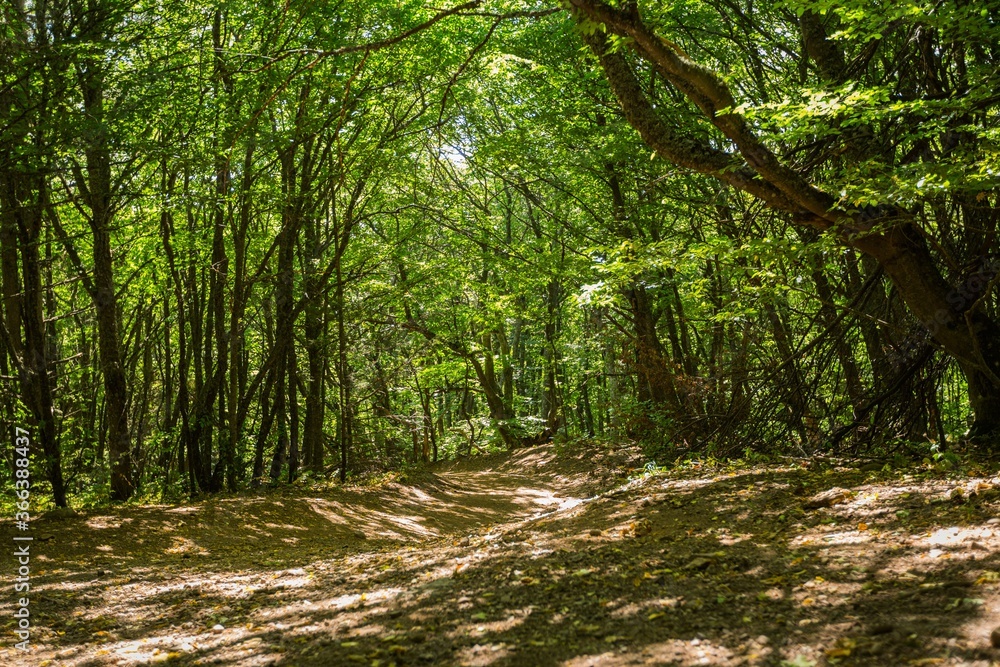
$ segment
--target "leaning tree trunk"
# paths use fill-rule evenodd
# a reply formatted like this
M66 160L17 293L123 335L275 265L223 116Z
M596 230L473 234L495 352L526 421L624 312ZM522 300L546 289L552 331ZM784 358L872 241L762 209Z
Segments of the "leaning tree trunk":
M971 435L996 435L1000 429L1000 325L975 305L980 295L948 285L909 213L892 206L864 208L852 214L838 209L836 197L815 186L767 146L745 116L734 110L738 106L727 84L721 77L654 32L640 17L636 2L615 8L600 0L569 0L569 10L579 19L603 24L606 33L628 38L630 47L694 106L736 150L729 152L667 124L649 100L633 69L621 50L612 50L604 30L582 36L598 60L628 122L661 159L715 178L759 199L770 208L789 215L794 224L832 233L840 242L875 257L913 315L924 324L940 347L959 364L967 380L974 420Z
M987 266L967 280L966 284L952 288L938 270L920 231L914 224L900 224L873 238L865 238L857 245L877 260L900 294L910 311L928 330L933 339L957 362L966 379L970 404L975 419L969 434L974 437L1000 434L1000 325L982 311L973 307L996 274L996 269Z

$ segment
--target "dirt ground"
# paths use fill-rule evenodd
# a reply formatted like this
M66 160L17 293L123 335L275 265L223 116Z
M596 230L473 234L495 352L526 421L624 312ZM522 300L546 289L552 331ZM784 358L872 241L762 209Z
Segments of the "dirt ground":
M27 655L13 648L13 589L0 599L5 634L0 665L56 666L140 665L164 662L179 665L301 666L480 665L484 666L767 665L802 667L825 665L1000 665L1000 651L990 647L990 631L1000 624L1000 483L987 468L946 473L927 465L885 472L823 464L722 468L693 464L668 473L642 474L642 459L630 451L586 450L560 454L551 445L446 465L376 488L289 489L252 496L219 497L185 505L130 507L36 520L32 550L32 650ZM3 539L10 545L14 528L5 522Z

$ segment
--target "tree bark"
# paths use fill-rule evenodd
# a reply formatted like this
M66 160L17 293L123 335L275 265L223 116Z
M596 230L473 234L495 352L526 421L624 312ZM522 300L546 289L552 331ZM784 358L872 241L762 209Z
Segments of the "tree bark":
M104 382L108 450L111 470L111 500L128 500L134 491L132 452L127 410L128 392L123 365L119 327L119 312L114 277L111 227L113 216L111 159L104 129L104 75L96 65L87 65L80 74L84 113L91 128L85 148L86 167L87 171L84 198L90 210L89 221L93 238L93 280L101 370Z
M43 317L43 289L39 251L41 243L42 217L47 198L46 184L43 177L32 178L35 186L26 193L12 174L3 174L2 192L3 218L11 216L18 230L20 252L21 276L21 291L19 297L8 299L6 306L18 305L18 312L8 314L7 323L20 325L19 329L4 329L4 337L10 347L9 352L19 374L24 402L35 424L36 430L33 440L41 446L46 474L52 486L53 500L58 507L67 507L67 502L61 464L61 449L56 435L53 394L53 361L50 357ZM35 202L27 202L22 194L36 197ZM22 343L20 327L23 327L24 337ZM16 271L16 255L13 260ZM4 275L5 281L12 277Z

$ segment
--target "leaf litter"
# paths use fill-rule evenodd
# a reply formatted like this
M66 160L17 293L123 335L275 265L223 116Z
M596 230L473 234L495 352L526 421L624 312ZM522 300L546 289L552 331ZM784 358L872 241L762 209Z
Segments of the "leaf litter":
M27 657L6 644L0 655L4 665L355 665L549 665L571 667L590 665L998 665L1000 650L991 646L991 632L1000 625L1000 490L991 472L952 474L925 467L867 472L837 465L685 466L669 472L643 473L639 454L629 449L558 452L549 444L504 455L448 463L377 488L280 489L259 495L222 496L184 505L113 508L39 520L47 539L33 546L33 650Z

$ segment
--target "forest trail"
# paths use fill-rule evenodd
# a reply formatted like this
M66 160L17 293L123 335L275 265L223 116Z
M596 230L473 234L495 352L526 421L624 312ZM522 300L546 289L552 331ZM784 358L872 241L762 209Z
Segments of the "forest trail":
M1000 527L996 481L985 471L960 476L925 467L891 473L813 464L727 469L694 464L666 473L642 474L641 459L630 450L561 452L551 445L445 464L375 488L287 488L254 496L219 497L180 506L127 507L37 521L33 551L33 652L27 657L6 644L0 652L0 665L65 666L176 664L307 666L469 665L582 667L588 665L976 665L994 665L1000 656L989 644L989 631L1000 622ZM11 618L9 597L0 612Z
M0 664L53 665L140 664L188 656L197 662L200 647L213 644L212 626L230 624L244 603L218 604L230 595L261 601L261 595L302 586L302 576L312 579L315 572L365 571L373 562L401 550L419 561L430 581L444 570L434 564L449 562L449 547L468 545L469 536L497 531L579 504L599 487L594 466L582 457L557 457L552 445L446 463L373 487L266 489L259 495L218 496L187 504L134 506L79 512L68 518L51 512L34 523L33 584L34 652L29 659L7 645L0 650ZM222 657L224 664L269 664L273 658L240 658ZM357 578L340 573L330 581L341 586ZM351 607L361 595L348 595L336 606ZM13 527L5 522L2 531L9 542Z

